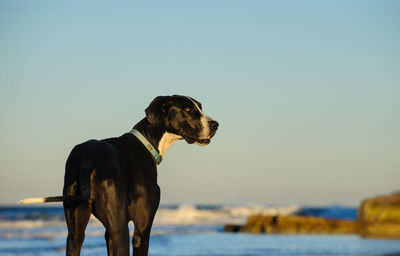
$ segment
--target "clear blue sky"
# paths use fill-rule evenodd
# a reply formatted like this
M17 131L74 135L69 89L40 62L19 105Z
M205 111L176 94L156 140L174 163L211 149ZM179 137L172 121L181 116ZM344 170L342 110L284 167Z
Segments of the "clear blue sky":
M127 131L144 116L144 109L155 96L176 94L189 95L202 102L205 112L219 121L222 126L210 146L201 147L178 141L168 152L159 170L159 181L162 191L162 203L253 203L283 205L294 204L323 205L335 203L356 205L365 197L392 192L400 188L400 1L150 1L24 1L0 1L0 204L11 204L22 198L34 196L61 195L65 161L73 146L88 139L118 136Z

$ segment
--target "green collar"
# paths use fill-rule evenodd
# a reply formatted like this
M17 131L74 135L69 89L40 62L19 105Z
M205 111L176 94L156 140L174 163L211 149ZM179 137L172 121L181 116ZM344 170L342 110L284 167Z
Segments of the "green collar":
M140 132L135 129L132 129L129 133L133 134L135 136L139 139L152 155L154 159L158 166L161 163L162 159L162 157L156 149L151 144Z

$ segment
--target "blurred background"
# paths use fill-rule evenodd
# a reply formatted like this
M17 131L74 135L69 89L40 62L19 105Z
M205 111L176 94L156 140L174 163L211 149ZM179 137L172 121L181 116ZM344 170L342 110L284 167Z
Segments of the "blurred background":
M144 110L155 96L177 94L191 96L202 103L204 112L220 122L220 128L209 147L200 147L178 142L170 148L159 168L159 182L162 192L161 204L169 206L218 205L240 206L245 205L288 207L309 206L320 207L338 205L356 208L364 198L399 190L400 168L400 1L233 1L157 1L153 2L103 1L68 2L52 1L0 1L0 205L13 205L22 198L60 195L62 191L65 161L73 146L89 139L100 139L122 135L144 116Z
M256 1L210 1L198 2L174 1L150 3L104 2L67 3L48 1L30 2L2 1L0 11L1 50L0 66L1 170L0 203L11 204L26 196L57 195L61 193L65 160L74 145L92 138L99 139L122 135L144 116L144 109L157 95L188 94L203 103L205 112L221 123L220 131L208 148L193 147L180 142L170 149L159 169L164 202L242 203L247 202L283 204L293 203L312 204L342 203L356 205L363 196L389 192L398 189L400 158L400 71L400 32L399 3L395 1L282 2Z

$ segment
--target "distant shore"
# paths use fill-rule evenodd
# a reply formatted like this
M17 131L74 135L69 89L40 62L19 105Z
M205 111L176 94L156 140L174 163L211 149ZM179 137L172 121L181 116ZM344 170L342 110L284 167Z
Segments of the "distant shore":
M358 214L355 220L334 219L319 217L302 216L256 215L250 216L245 225L239 225L229 224L224 226L225 232L245 232L254 233L277 234L356 234L365 237L395 239L400 239L400 192L389 195L366 199L362 202L358 210Z

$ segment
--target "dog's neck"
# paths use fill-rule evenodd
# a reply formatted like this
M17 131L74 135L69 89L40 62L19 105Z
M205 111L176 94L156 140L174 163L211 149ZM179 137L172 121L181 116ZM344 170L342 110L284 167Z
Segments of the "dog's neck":
M170 146L171 146L178 140L182 138L180 135L175 134L165 131L161 124L158 123L150 124L145 117L143 120L136 124L133 128L140 132L156 149L158 149L159 154L163 157Z

